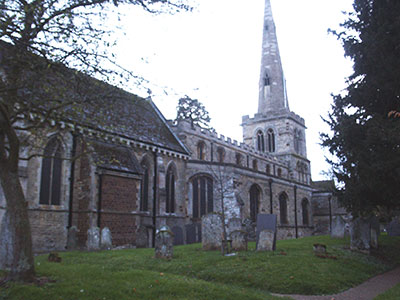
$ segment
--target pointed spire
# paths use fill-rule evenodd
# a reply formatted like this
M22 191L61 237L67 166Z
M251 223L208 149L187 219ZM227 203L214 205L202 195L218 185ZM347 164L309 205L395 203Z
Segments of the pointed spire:
M283 110L287 111L289 110L286 92L286 87L277 40L275 24L273 18L270 0L265 1L264 25L263 32L262 55L260 80L259 85L259 102L258 113L266 114Z

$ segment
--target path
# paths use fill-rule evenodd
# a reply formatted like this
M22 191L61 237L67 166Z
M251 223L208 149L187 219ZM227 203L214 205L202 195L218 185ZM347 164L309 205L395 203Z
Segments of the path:
M360 285L338 294L325 296L316 296L294 295L280 295L283 296L287 296L292 298L295 300L373 300L377 296L383 293L397 284L400 283L400 267L398 267L391 271L381 274L370 279Z

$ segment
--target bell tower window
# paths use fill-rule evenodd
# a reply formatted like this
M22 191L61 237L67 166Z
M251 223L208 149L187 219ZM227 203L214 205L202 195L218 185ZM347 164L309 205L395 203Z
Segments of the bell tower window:
M263 133L260 129L257 133L257 150L261 152L265 152L264 133L263 135Z

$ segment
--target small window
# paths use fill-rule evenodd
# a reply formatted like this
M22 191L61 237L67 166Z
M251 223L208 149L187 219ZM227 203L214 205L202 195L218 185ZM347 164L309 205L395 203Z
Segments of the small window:
M205 143L202 141L200 141L197 146L198 158L200 160L204 160L205 158Z
M258 170L258 163L256 159L254 159L253 162L253 168L254 170Z
M271 174L271 168L269 164L267 164L266 167L266 172L267 174Z
M236 165L241 166L242 166L242 163L243 157L240 153L236 153L235 157L236 159Z
M60 205L61 188L62 176L62 149L60 141L56 138L52 138L46 146L44 152L44 156L42 162L41 182L39 203L47 205Z
M266 86L270 86L270 78L266 72L264 79L264 85Z
M278 177L282 177L282 169L280 168L278 168L277 173Z
M223 163L224 161L225 156L225 152L224 148L220 147L218 147L217 151L218 161L219 163Z
M169 213L174 213L175 211L175 174L173 166L169 166L166 177L166 212Z

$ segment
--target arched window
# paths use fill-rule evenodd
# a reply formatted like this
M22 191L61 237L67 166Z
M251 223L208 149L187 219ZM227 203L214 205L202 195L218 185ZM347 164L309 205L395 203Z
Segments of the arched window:
M268 129L267 133L268 145L268 152L275 152L275 135L273 130L272 129Z
M62 147L60 141L56 138L52 138L45 147L44 152L44 156L42 162L41 182L40 191L40 196L39 203L47 205L60 205L61 188L62 174Z
M254 170L258 170L258 163L256 159L254 159L252 163L253 164L253 168Z
M236 165L241 166L242 164L243 157L240 153L236 153L235 157L236 159Z
M224 148L220 147L218 147L217 151L218 161L219 163L223 163L224 161L225 156L225 152Z
M250 219L254 222L256 222L258 211L259 213L259 206L261 191L260 193L260 188L255 184L253 184L250 189Z
M192 179L192 188L193 196L192 194L193 208L193 218L200 218L204 215L210 212L213 212L214 207L213 200L213 181L209 176L200 175Z
M278 168L277 173L278 177L282 177L282 169L280 168Z
M260 129L257 133L257 150L261 152L265 152L264 133L263 135L263 133Z
M175 211L175 180L176 182L175 173L175 168L171 165L170 167L169 165L166 175L166 212L169 213L174 213Z
M302 201L302 210L303 224L304 226L308 226L309 224L309 203L307 199L305 197Z
M281 193L279 197L280 218L280 223L282 224L286 224L288 223L287 212L287 197L286 193Z
M205 143L203 141L199 141L197 147L197 152L199 161L200 160L204 160L205 158Z
M149 182L150 170L150 166L146 158L144 159L143 159L141 163L141 167L143 168L144 173L142 179L141 186L141 190L140 209L142 211L148 211L149 209L148 205L149 201Z

